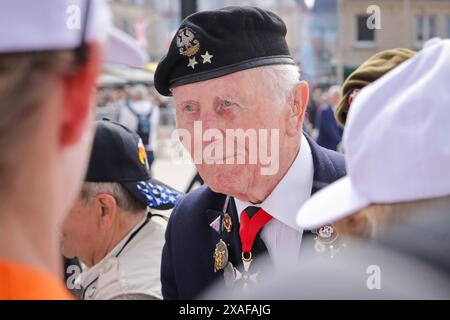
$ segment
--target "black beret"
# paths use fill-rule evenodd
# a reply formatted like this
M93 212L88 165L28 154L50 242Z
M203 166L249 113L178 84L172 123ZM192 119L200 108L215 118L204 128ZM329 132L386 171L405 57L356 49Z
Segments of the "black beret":
M234 72L266 65L283 64L296 64L291 56L285 39L286 27L281 18L271 12L259 8L246 6L235 6L209 11L203 11L192 14L183 20L170 45L168 52L159 63L155 72L154 79L155 87L160 94L167 96L171 94L169 88L172 86L192 83L223 76Z

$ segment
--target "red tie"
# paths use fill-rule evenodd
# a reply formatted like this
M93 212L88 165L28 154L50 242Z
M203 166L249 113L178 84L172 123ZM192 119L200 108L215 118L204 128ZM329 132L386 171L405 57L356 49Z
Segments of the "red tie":
M254 206L249 206L241 213L240 218L240 227L239 231L242 247L242 255L243 259L247 259L251 260L251 253L254 241L258 233L264 225L272 219L272 216L262 209Z

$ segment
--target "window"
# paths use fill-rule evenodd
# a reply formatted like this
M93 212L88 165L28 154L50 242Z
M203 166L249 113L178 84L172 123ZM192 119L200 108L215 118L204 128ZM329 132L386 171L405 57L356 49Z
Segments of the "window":
M447 16L447 27L446 31L447 29L446 36L448 38L450 38L450 16Z
M358 44L370 44L374 42L375 40L375 29L369 29L367 25L367 21L369 17L369 15L358 15L357 18L356 40Z
M418 45L419 45L428 40L432 38L437 36L437 22L436 15L420 15L416 16L416 41Z

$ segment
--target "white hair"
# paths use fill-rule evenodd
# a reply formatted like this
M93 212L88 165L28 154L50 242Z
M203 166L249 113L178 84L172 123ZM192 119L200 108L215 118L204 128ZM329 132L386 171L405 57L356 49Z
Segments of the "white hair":
M300 71L298 66L285 64L286 65L272 65L264 66L256 68L260 73L261 77L254 78L259 82L261 78L269 82L269 87L272 88L274 93L278 99L277 103L282 104L286 103L287 99L291 97L292 91L296 85L300 82Z

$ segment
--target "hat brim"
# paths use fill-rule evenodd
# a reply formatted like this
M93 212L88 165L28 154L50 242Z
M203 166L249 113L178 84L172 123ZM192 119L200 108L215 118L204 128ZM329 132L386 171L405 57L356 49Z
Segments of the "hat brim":
M121 185L137 199L150 208L161 210L165 210L172 209L176 205L183 195L182 193L163 183L155 179L148 179L150 180L131 182L120 182Z
M107 34L108 35L107 42L105 50L105 62L109 63L126 65L132 67L139 67L145 64L148 60L145 52L144 51L131 36L113 27L110 27Z
M356 212L361 209L370 205L370 201L364 197L357 193L349 177L348 176L340 179L314 194L301 208L298 213L296 219L297 224L303 229L314 229L337 221Z

